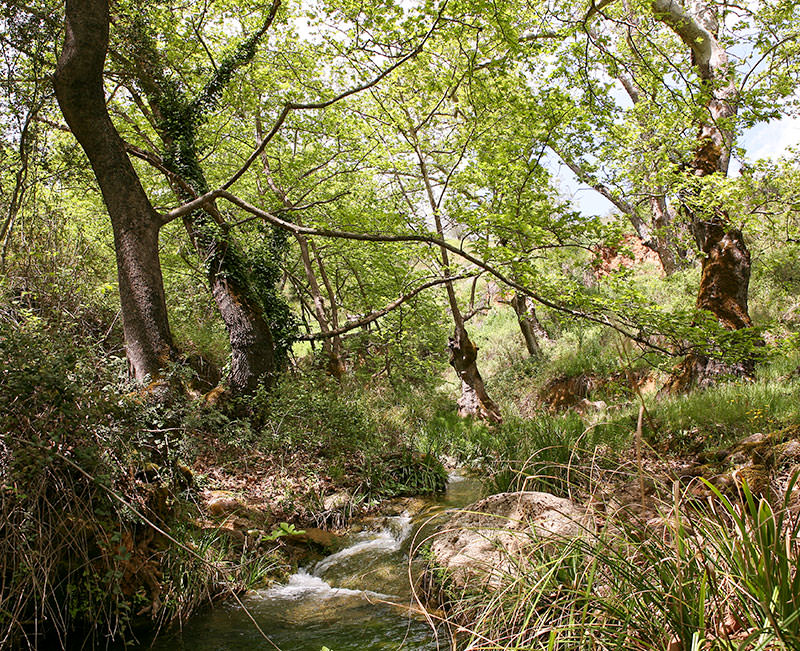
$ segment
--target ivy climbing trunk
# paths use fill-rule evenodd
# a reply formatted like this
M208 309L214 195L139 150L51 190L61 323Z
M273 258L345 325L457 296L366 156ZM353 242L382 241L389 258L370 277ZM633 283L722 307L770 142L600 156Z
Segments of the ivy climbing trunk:
M226 381L232 393L249 393L262 382L269 383L276 370L276 346L263 298L257 289L244 256L233 237L228 226L214 204L210 203L207 207L184 216L182 221L197 254L204 264L209 288L228 334L231 352L230 371ZM270 26L280 3L276 0L259 31L240 45L229 59L222 62L196 98L191 98L166 74L157 51L140 18L134 18L129 30L138 74L137 81L146 95L156 129L164 146L163 159L165 167L174 175L170 180L174 193L183 201L208 192L209 186L201 166L197 133L199 126L204 123L236 69L252 59L258 40Z
M109 36L109 12L107 0L67 0L65 40L54 77L57 100L66 121L88 158L100 187L112 224L119 283L121 311L127 356L135 378L141 383L148 377L156 377L173 354L173 344L169 328L158 248L158 242L162 219L152 206L128 157L124 145L107 112L103 82L103 72Z
M734 138L733 121L736 114L737 91L733 67L729 62L728 53L718 39L718 9L709 3L696 2L689 11L673 0L654 0L652 5L655 16L674 31L691 51L693 62L703 88L705 100L703 114L708 117L698 127L698 142L690 170L691 176L699 183L702 178L714 174L726 175ZM699 204L698 193L689 189L684 198L682 208L687 215L697 244L704 256L696 306L713 314L724 327L734 330L752 326L747 304L750 273L750 255L741 231L732 225L728 215L723 211ZM707 386L723 375L753 377L754 363L747 359L733 365L698 353L689 355L681 365L667 387L670 391L680 391L694 385Z
M216 210L212 209L191 214L184 218L184 225L198 255L205 263L209 287L228 334L231 352L230 369L226 382L233 393L248 393L254 390L260 382L269 383L276 369L274 340L263 309L248 286L247 270L235 262L241 262L241 254L230 244L224 224L214 223L214 227L208 228L210 215Z

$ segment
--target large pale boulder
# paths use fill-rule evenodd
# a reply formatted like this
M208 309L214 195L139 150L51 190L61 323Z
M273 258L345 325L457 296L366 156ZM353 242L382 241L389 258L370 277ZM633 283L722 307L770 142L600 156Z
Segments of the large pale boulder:
M445 580L450 588L460 589L484 586L497 587L502 584L504 576L513 572L519 559L531 553L535 547L580 537L587 530L588 520L585 511L570 500L542 492L524 491L492 495L452 515L449 520L438 528L431 546L431 571L428 578L439 577L438 584Z

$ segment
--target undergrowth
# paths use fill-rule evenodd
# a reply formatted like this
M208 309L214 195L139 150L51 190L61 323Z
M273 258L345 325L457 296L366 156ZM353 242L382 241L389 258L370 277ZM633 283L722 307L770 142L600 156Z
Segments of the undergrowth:
M677 489L671 502L660 503L662 517L646 524L623 510L597 520L597 527L578 538L546 543L530 533L525 545L526 555L510 554L499 585L488 591L475 586L447 605L447 618L459 649L557 650L586 649L639 651L665 649L673 651L800 649L800 516L794 507L796 474L787 488L786 498L774 507L764 498L755 497L745 483L737 500L713 491L713 499L701 504Z
M0 319L0 524L0 648L50 648L71 642L96 647L104 640L130 638L132 626L143 619L159 624L182 620L203 603L231 590L241 590L262 579L269 565L244 550L227 550L223 541L186 525L194 516L192 476L180 467L177 452L181 447L173 424L186 410L179 405L155 407L142 392L125 395L124 365L118 365L66 328L56 337L45 321L29 314L17 314L18 320Z

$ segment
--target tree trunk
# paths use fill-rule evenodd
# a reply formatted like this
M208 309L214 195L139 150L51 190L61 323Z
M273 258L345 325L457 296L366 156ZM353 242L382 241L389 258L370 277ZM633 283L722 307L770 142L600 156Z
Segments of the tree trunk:
M458 402L458 414L463 417L470 416L497 423L502 422L502 417L498 406L487 393L484 383L477 366L477 355L478 347L471 341L465 328L461 325L456 325L453 337L450 338L448 345L450 356L449 362L456 372L461 382L461 397Z
M675 243L675 235L673 231L672 220L667 204L665 196L663 194L650 197L650 202L654 228L656 232L649 247L656 252L666 276L670 276L682 267L686 260L680 260ZM643 240L644 245L649 245Z
M656 17L670 27L691 51L694 65L709 97L704 108L710 119L699 125L697 146L691 168L693 176L698 179L716 173L727 175L734 134L730 123L736 114L737 88L727 52L717 39L718 23L716 7L700 3L693 4L690 12L673 0L653 0L653 9ZM740 231L731 225L727 214L693 206L687 197L683 208L690 218L691 227L697 243L704 256L696 307L711 312L724 327L733 330L752 326L747 305L750 272L750 255ZM753 377L754 365L749 359L733 365L699 354L692 354L685 359L666 388L672 391L683 390L693 385L709 386L722 375Z
M546 334L536 316L535 309L528 297L520 293L516 292L511 300L511 304L517 316L519 324L529 355L534 358L540 357L542 353L538 337Z
M268 383L276 368L276 354L275 343L267 317L247 270L248 265L233 239L225 222L214 204L186 215L182 221L196 253L205 265L208 285L228 334L231 351L230 371L226 381L232 393L250 393L262 382ZM166 74L150 38L141 25L133 25L129 32L136 56L138 80L145 92L155 119L154 125L163 143L165 167L183 181L183 185L173 180L171 184L175 195L182 200L189 200L208 191L208 184L201 166L196 139L197 126L207 117ZM218 94L227 81L218 71L212 84ZM208 112L213 105L213 95L204 90L201 94L206 100L203 110ZM228 75L232 74L231 66L220 66Z
M447 281L445 285L454 323L454 335L449 340L449 362L456 372L461 382L461 397L458 402L459 415L463 417L470 416L498 423L502 423L502 417L498 406L488 394L477 366L477 354L478 348L470 339L466 330L463 316L459 308L452 281ZM444 230L439 209L439 204L434 197L433 188L423 154L418 145L415 147L428 199L433 215L438 237L444 240ZM449 279L451 275L448 251L444 247L440 247L441 264L444 276Z
M732 330L750 327L752 323L748 313L747 301L750 271L750 256L740 231L726 225L719 219L694 224L695 235L704 254L700 284L696 305L698 309L706 310L712 313L722 325ZM697 353L691 353L678 367L665 388L668 392L677 393L683 392L695 386L702 388L711 386L719 379L728 376L752 378L755 370L753 361L748 359L732 364Z
M315 275L309 249L309 243L307 238L299 233L294 235L300 249L304 270L309 287L314 308L313 313L322 333L326 334L336 329L328 320L320 287ZM342 349L341 336L335 335L322 339L323 351L327 360L326 370L331 375L339 379L343 377L346 371ZM320 266L322 262L318 259Z
M331 330L336 331L339 327L339 319L336 293L329 278L319 251L313 240L308 242L316 260L320 275L329 298L330 318ZM344 349L341 337L337 334L331 337L329 357L328 372L336 378L341 379L345 374L347 369Z
M227 382L232 392L238 394L251 392L262 382L268 385L276 369L275 348L272 332L261 307L248 289L245 273L232 261L240 255L224 238L210 236L201 232L203 220L209 218L207 210L185 217L184 224L197 253L205 261L209 286L221 317L228 333L231 351L231 363ZM230 268L236 269L234 273L229 272Z
M323 335L336 330L339 326L336 297L328 277L320 254L313 242L303 235L296 233L294 235L299 247L305 275L314 308L313 313ZM345 375L347 369L342 339L338 334L322 339L323 351L327 360L326 371L335 378L340 379ZM266 152L262 152L261 158L267 182L272 192L287 209L295 208L286 193L277 183L273 177ZM312 251L316 259L320 274L327 291L330 305L330 320L326 311L320 286L315 273L311 255ZM260 142L263 136L260 118L256 117L256 139Z
M156 377L173 353L173 345L168 323L162 277L158 252L158 239L162 220L151 204L125 151L124 145L107 112L103 84L103 72L109 32L109 16L107 0L67 0L65 42L54 77L56 96L65 119L85 152L94 171L110 216L114 236L126 353L136 379L141 382L147 377Z

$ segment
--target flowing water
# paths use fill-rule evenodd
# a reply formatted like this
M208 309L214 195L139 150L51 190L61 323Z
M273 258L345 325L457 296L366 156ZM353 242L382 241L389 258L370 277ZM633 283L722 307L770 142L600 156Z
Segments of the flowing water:
M377 519L372 527L345 538L343 546L338 552L299 570L286 584L249 593L242 601L272 643L266 641L257 630L244 610L235 603L228 602L190 620L179 634L163 634L152 647L159 650L224 651L279 648L284 651L319 651L326 646L332 651L381 650L386 649L429 650L448 647L447 641L438 637L422 616L409 611L414 602L408 576L408 551L416 534L417 545L428 529L419 531L431 517L447 509L465 506L479 498L479 482L453 473L446 494L425 499L423 508L413 516L408 513Z

